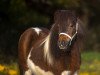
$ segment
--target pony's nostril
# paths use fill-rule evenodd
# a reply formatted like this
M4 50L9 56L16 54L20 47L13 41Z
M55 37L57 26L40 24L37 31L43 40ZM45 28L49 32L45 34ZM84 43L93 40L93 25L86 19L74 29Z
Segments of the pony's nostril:
M62 45L65 46L66 44L65 40L64 42L63 40Z
M59 43L59 46L64 47L62 46L66 46L66 42L64 41L59 41L58 45Z
M59 41L59 45L62 46L68 46L70 43L70 41Z
M66 47L69 43L69 42L68 40L66 43Z

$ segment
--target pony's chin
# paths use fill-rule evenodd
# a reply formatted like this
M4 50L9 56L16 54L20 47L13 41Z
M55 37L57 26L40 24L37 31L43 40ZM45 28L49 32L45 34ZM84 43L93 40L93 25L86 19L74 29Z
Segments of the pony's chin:
M64 52L69 52L70 50L68 47L68 46L64 47L59 47L60 50Z
M64 51L68 48L66 46L64 47L59 47L59 50L60 48L63 52Z

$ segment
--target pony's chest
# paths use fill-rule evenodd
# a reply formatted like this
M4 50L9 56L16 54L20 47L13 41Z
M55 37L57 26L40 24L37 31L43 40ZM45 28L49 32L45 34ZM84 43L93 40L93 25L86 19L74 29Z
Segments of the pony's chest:
M67 60L63 58L59 58L59 60L55 60L52 66L53 67L53 71L59 73L57 75L61 74L62 72L66 70L69 71L70 67L69 61L65 61Z
M40 57L37 53L36 56L34 53L35 57L34 58L30 58L28 61L28 65L32 72L33 73L36 75L60 75L64 72L62 71L68 70L68 69L67 65L66 67L67 63L65 65L65 61L62 60L54 61L53 65L49 65L47 61L46 63L46 61L43 57L42 54Z
M39 63L35 63L31 60L28 60L28 66L30 71L31 69L32 74L39 75L69 75L65 72L67 72L66 69L63 68L65 67L57 63L57 65L55 65L51 66L53 67L49 66L42 61L41 60L42 65ZM38 65L37 66L37 64L38 64Z

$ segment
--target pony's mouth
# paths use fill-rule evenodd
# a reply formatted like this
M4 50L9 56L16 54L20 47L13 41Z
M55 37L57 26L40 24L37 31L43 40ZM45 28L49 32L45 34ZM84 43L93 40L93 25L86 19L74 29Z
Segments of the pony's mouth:
M58 42L59 49L65 50L66 49L70 46L71 42L72 41L65 42L67 41L60 41L62 42Z
M67 49L67 46L59 46L59 48L63 50Z

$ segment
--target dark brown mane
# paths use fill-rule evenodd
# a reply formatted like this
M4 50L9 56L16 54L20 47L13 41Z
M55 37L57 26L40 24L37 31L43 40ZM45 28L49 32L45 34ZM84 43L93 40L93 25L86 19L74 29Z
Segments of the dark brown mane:
M58 36L58 30L59 32L58 27L58 26L54 24L54 25L51 29L50 38L50 42L49 46L50 44L50 49L51 53L55 59L55 57L59 57L60 55L59 51L60 51L57 44L58 38L59 34Z

